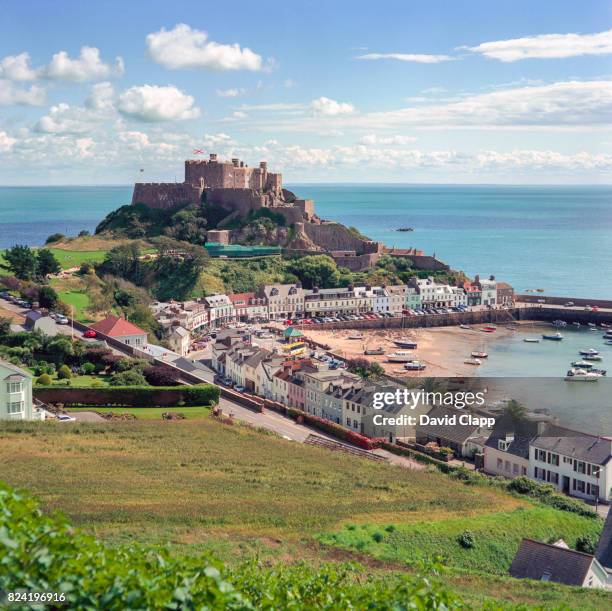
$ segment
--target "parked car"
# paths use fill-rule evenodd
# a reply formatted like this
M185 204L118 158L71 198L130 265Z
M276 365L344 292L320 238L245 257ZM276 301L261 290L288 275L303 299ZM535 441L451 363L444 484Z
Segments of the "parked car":
M56 322L59 324L64 324L62 325L69 324L69 320L66 316L60 315L58 315L56 319Z
M83 334L84 337L87 338L95 338L97 335L96 331L95 331L91 329L87 329Z
M60 414L56 417L58 421L59 422L75 422L76 418L71 416L67 414Z
M241 392L241 393L245 391L245 389L244 387L240 385L236 385L234 388L237 392Z
M565 303L565 307L570 307L575 305L573 301L569 301Z

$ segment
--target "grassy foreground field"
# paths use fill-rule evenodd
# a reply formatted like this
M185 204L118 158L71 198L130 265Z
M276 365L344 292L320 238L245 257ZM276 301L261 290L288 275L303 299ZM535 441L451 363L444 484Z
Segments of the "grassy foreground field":
M591 532L602 527L600 521L583 522L571 514L541 508L493 489L465 485L438 472L410 471L292 442L241 425L227 426L208 418L177 422L139 421L99 424L6 423L0 426L0 474L11 485L24 488L41 500L45 509L62 509L76 525L116 543L136 539L148 543L170 542L180 554L195 550L209 550L230 563L256 554L264 560L290 562L302 557L315 565L322 560L358 560L369 566L368 572L389 573L405 570L407 557L379 554L368 548L345 551L352 546L328 539L332 533L372 533L378 531L398 537L397 547L405 551L432 541L445 549L458 531L470 527L478 542L503 550L498 568L493 554L477 567L451 557L452 572L444 578L474 606L493 601L568 606L583 609L601 609L611 604L610 595L546 584L532 584L490 575L489 569L502 574L522 521L525 535L565 537L571 545L579 531ZM488 570L489 574L467 571L465 567ZM534 529L542 519L546 524L539 530ZM512 524L507 537L503 524ZM485 524L480 532L475 528L478 522ZM413 534L425 530L420 539ZM384 529L394 524L393 533ZM380 542L391 547L391 540Z
M90 411L97 412L102 414L111 413L119 414L126 413L133 415L139 420L160 420L163 413L170 412L183 414L188 419L203 418L209 416L211 411L209 407L189 406L191 407L110 407L82 408L69 408L65 411L72 412L77 412Z

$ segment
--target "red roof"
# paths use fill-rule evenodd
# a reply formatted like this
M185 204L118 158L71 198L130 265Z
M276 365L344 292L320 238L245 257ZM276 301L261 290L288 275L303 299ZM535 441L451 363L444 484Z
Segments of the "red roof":
M90 325L90 328L94 330L110 337L121 337L135 335L146 335L146 332L128 321L124 318L111 315L106 318L94 324Z
M227 295L235 307L246 307L251 304L251 299L255 298L255 292L245 292L243 293L233 294Z

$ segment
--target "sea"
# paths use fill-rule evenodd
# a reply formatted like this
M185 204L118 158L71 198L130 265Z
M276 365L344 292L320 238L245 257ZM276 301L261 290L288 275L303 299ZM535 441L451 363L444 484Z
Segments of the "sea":
M545 289L543 294L612 299L612 186L484 186L357 184L295 184L287 186L301 197L314 200L319 217L355 227L371 238L399 248L416 247L471 275L495 275L496 279L507 281L520 292L530 289ZM57 232L72 236L84 229L92 232L106 214L131 200L131 186L56 186L52 187L0 187L0 249L19 243L35 246L43 244L47 236ZM414 231L398 232L401 227L410 227Z

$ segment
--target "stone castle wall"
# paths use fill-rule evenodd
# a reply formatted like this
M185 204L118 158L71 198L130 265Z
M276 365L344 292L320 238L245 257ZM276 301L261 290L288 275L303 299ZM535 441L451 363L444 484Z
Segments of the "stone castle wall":
M303 225L303 230L310 240L327 251L354 251L357 255L365 254L382 253L383 245L377 242L366 240L355 235L344 226L337 223L327 223L315 224L307 223Z
M204 188L223 189L248 189L273 192L280 197L282 192L282 174L268 172L265 162L262 162L258 168L250 168L236 158L230 162L220 162L215 159L208 160L185 160L185 182L192 184L202 184Z
M187 183L135 183L132 199L132 204L142 203L152 208L159 209L170 209L187 204L194 204L200 202L202 190L198 187Z

